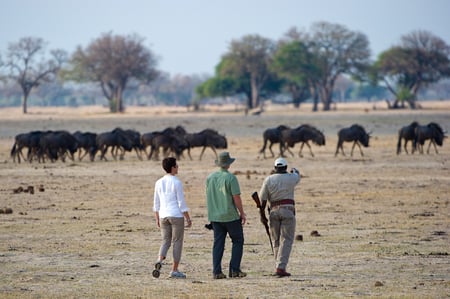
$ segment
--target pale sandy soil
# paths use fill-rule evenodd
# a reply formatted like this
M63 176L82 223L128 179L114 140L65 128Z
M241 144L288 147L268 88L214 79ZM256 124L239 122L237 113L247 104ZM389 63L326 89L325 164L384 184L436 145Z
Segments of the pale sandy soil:
M422 110L388 111L383 103L371 104L338 105L338 111L310 113L310 107L304 106L298 111L289 107L269 106L261 116L245 115L235 107L209 107L207 111L195 113L184 108L154 108L128 107L125 114L111 116L104 107L60 108L29 108L29 115L22 115L17 108L0 109L0 207L12 208L13 214L0 214L0 298L315 298L319 297L450 298L450 148L448 138L437 155L432 147L430 154L396 155L397 130L415 120L425 124L431 121L439 122L448 131L450 127L450 101L422 103ZM245 279L211 280L211 257L212 233L203 227L207 222L203 181L214 169L214 154L208 148L202 161L197 160L201 149L192 150L194 160L181 159L179 173L194 223L186 232L183 259L179 269L187 274L187 280L167 279L170 265L163 266L161 279L151 277L152 264L158 253L160 237L151 212L154 181L163 174L159 161L139 161L134 153L127 153L123 161L93 162L13 163L9 156L14 135L33 130L61 129L103 132L118 127L135 129L143 133L183 124L187 131L196 132L208 127L216 129L227 136L230 154L237 159L230 169L238 175L248 221L244 229L246 239L242 267L249 275ZM289 278L278 279L271 276L274 266L269 243L250 194L259 190L263 180L271 171L273 158L264 159L258 152L262 145L262 132L267 128L283 124L294 127L307 122L324 131L327 141L324 147L312 146L315 157L311 157L305 147L303 157L288 157L288 164L301 170L303 178L296 190L297 214L297 233L303 235L303 240L295 242L288 269L293 275ZM364 158L356 150L353 157L334 156L338 129L357 122L373 132L369 148L364 148ZM35 186L36 193L13 193L14 188ZM227 243L223 264L226 272L231 245ZM309 236L316 229L321 237ZM348 155L352 144L344 144ZM42 193L36 189L41 185L45 188Z

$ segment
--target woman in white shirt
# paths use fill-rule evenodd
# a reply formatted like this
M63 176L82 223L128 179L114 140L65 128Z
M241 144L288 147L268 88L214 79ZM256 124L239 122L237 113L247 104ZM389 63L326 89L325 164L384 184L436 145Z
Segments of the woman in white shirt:
M163 177L156 181L154 193L154 204L153 209L157 226L160 228L162 239L161 246L159 252L159 258L155 265L155 269L153 272L153 277L159 277L159 272L162 262L166 257L168 251L173 242L173 265L170 273L170 277L175 278L186 278L186 275L178 270L178 266L181 258L184 234L184 218L187 222L187 228L192 225L187 206L185 201L182 183L176 176L178 173L178 166L175 158L169 157L162 160L162 166L166 173Z

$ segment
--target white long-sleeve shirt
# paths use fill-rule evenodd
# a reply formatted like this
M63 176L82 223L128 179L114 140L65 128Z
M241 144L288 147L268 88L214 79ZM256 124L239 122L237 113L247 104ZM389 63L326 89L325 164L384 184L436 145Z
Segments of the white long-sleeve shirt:
M172 217L183 217L183 212L187 212L189 210L186 204L184 196L183 187L181 182L175 175L167 174L155 182L155 186L154 195L154 199L153 212L159 212L159 218Z

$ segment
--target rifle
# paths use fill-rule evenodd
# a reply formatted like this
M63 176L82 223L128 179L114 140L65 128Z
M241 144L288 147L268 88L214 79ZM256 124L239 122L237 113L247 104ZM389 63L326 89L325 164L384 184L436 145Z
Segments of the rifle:
M272 251L272 255L274 253L273 249L273 245L270 233L268 224L268 220L265 213L264 209L261 204L258 193L256 192L255 192L251 195L253 200L255 201L256 205L260 212L260 220L264 226L267 234L268 235Z

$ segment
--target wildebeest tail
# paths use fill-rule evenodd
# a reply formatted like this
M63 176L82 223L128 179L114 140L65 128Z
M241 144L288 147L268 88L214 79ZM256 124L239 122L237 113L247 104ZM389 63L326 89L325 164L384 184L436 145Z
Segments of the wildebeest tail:
M402 132L400 129L398 136L397 150L397 154L400 154L401 150L401 145L402 135L401 137Z
M15 157L16 153L16 144L17 146L16 142L15 142L11 150L11 157Z

